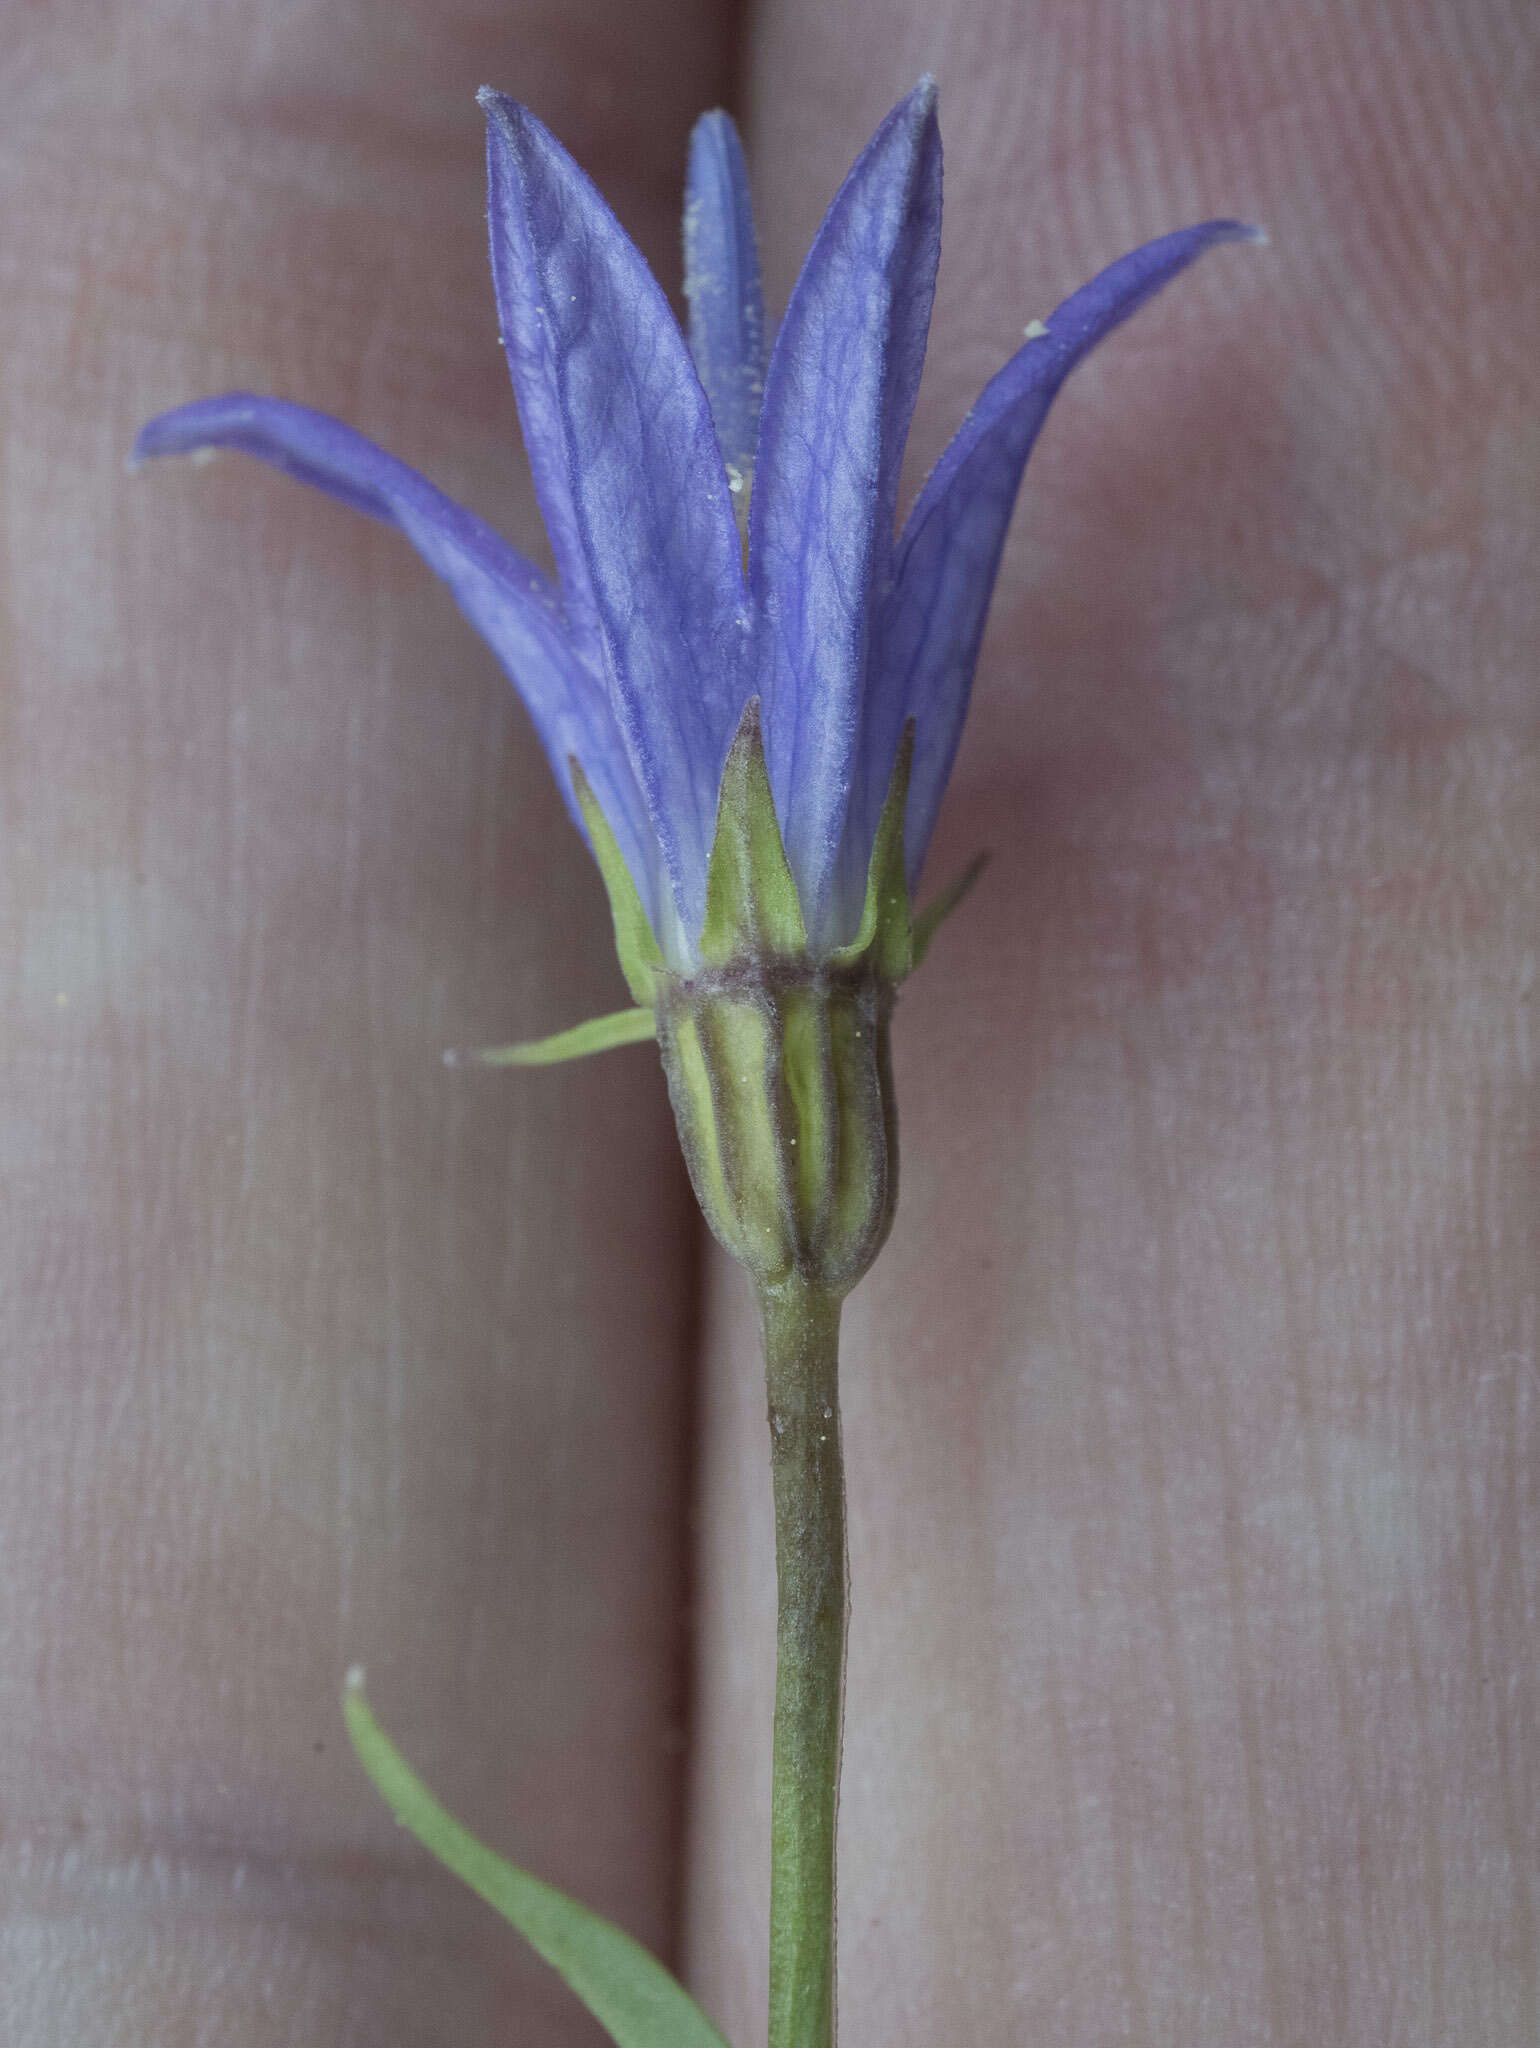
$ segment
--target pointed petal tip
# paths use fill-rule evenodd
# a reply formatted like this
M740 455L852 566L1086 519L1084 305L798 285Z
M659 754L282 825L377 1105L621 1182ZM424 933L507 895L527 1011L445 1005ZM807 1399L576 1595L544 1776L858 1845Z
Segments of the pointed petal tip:
M489 139L494 139L513 150L535 138L549 134L527 106L521 102L493 87L483 85L476 93L477 102L487 120Z
M136 474L158 456L170 451L158 444L163 423L174 415L164 414L151 419L140 428L124 461L125 473Z
M182 408L149 419L139 430L124 463L126 474L137 474L156 460L171 455L188 455L197 445L176 432L176 424Z
M879 128L878 133L898 126L915 136L937 123L938 86L934 75L927 73L922 75L911 90L898 101Z
M212 462L220 447L227 444L232 427L249 426L260 429L265 415L296 416L319 422L321 415L243 390L236 390L182 404L152 417L139 428L127 460L133 470L165 457L185 457L197 462Z
M1175 233L1189 236L1200 249L1228 242L1268 245L1270 238L1266 228L1235 218L1219 217ZM1174 237L1158 239L1163 242Z
M139 429L124 465L127 474L136 474L155 460L171 456L211 459L213 452L205 426L211 401L196 401L154 416ZM246 403L246 394L230 393L222 403Z
M194 435L178 434L176 430L177 415L172 413L150 421L137 435L121 466L124 476L135 477L145 472L157 461L170 457L179 457L196 466L202 466L215 461L218 450Z
M492 87L479 88L476 99L486 117L488 143L493 159L525 189L544 179L577 176L586 188L594 184L557 136L526 104Z
M736 132L736 123L725 108L713 107L702 112L694 122L691 132L692 146L697 138L726 130Z

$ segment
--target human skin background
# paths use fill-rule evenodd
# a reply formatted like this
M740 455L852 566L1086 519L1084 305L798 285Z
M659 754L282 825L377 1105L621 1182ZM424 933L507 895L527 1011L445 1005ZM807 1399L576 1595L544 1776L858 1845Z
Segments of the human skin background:
M443 1069L442 1049L548 1029L616 1002L603 899L507 683L397 537L244 461L123 474L137 424L178 399L240 385L293 394L349 418L538 547L487 274L478 82L514 79L592 161L660 262L675 246L679 144L696 109L725 90L724 38L699 12L625 27L621 9L134 5L39 7L9 21L0 76L0 272L3 276L0 782L6 1074L5 1426L0 1445L0 2034L8 2048L184 2048L182 2044L593 2041L563 1985L400 1835L348 1753L337 1696L348 1663L364 1660L381 1715L442 1793L544 1872L665 1947L678 1914L687 1440L698 1242L665 1100L642 1055L517 1085Z
M340 1741L336 1682L362 1656L382 1715L442 1792L500 1845L682 1959L734 2042L762 2037L772 1586L759 1362L742 1278L697 1250L659 1076L645 1048L551 1075L447 1076L438 1049L553 1027L620 1001L598 886L494 664L400 540L238 459L123 478L120 457L149 412L242 383L339 412L539 551L485 271L478 83L525 97L587 164L669 280L688 122L723 96L745 114L774 303L855 149L922 68L940 76L948 203L934 348L915 436L916 478L1027 321L1140 238L1216 211L1264 220L1272 247L1217 251L1076 375L1030 469L931 878L988 843L995 863L905 995L896 1028L905 1182L893 1242L846 1315L853 1580L841 1910L843 2038L852 2043L1528 2044L1540 2036L1540 1714L1533 1685L1540 1530L1535 1023L1540 857L1536 772L1540 258L1531 224L1540 28L1520 5L1078 7L760 7L747 25L700 6L27 8L0 58L0 933L6 1006L4 1428L0 1448L0 2037L23 2045L597 2040L551 1979L394 1831ZM678 1759L691 1580L698 1609L691 1772Z

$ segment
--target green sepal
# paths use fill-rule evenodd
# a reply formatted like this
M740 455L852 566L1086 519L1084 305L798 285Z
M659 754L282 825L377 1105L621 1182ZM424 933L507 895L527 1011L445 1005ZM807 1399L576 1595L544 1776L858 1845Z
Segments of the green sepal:
M738 1257L757 1273L780 1279L790 1261L782 1120L778 1112L777 1089L780 1050L777 1006L758 990L739 996L724 994L697 1004L694 1017L704 1068L712 1087L715 1137Z
M681 1005L666 1012L660 1034L663 1062L680 1138L700 1206L714 1231L736 1258L745 1259L748 1253L740 1244L724 1164L723 1136L718 1124L716 1102L698 1017L692 1006Z
M364 1696L362 1672L350 1672L342 1700L347 1729L358 1759L399 1823L410 1831L434 1856L514 1926L544 1960L554 1968L620 2048L728 2048L723 2037L670 1973L628 1934L549 1885L514 1866L484 1846L436 1801L380 1728Z
M543 1038L511 1045L445 1053L445 1063L456 1067L474 1065L493 1067L551 1065L596 1054L610 1049L657 1038L654 1010L637 1007L591 1019Z
M832 1070L830 994L812 987L791 987L781 991L778 1005L781 1034L781 1075L791 1127L786 1135L796 1140L786 1148L785 1169L799 1233L805 1243L827 1243L841 1133L836 1080Z
M879 978L894 986L908 976L916 962L904 852L904 827L914 746L914 720L905 723L870 858L862 918L856 937L832 956L839 963L853 963L868 955Z
M746 706L725 764L720 789L716 829L708 865L705 917L698 949L707 965L720 966L739 958L805 954L807 938L798 892L787 861L765 763L759 700L754 698Z
M639 1005L650 1009L656 997L653 970L663 968L663 957L634 880L612 830L575 756L568 757L575 792L610 902L617 955L628 986Z
M987 848L974 855L954 881L915 916L913 927L913 964L917 968L923 960L938 929L970 892L991 857Z

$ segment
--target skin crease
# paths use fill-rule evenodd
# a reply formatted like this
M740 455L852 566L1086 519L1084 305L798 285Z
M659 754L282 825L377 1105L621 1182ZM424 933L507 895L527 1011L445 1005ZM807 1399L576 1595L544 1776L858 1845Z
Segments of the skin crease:
M541 555L485 273L477 84L517 91L556 127L672 282L685 136L696 111L731 94L746 120L774 306L854 150L921 69L941 78L948 212L935 341L912 452L915 481L1028 319L1140 238L1216 211L1263 220L1272 248L1216 252L1076 375L1033 458L930 882L987 843L995 864L905 995L896 1031L906 1181L892 1244L847 1311L846 1409L855 1592L842 1830L842 2032L849 2043L1527 2044L1540 2036L1540 1727L1530 1678L1540 1534L1535 1085L1537 404L1533 96L1540 32L1515 6L1084 8L762 5L750 25L701 7L154 6L26 9L1 66L0 803L8 1213L0 1488L0 2037L27 2045L599 2039L557 1983L399 1837L344 1750L334 1692L359 1657L381 1715L438 1790L502 1847L674 1954L733 2041L761 2038L773 1584L760 1372L742 1278L699 1252L660 1081L645 1049L536 1077L445 1076L439 1049L549 1029L619 1003L599 887L496 667L399 540L237 458L123 478L121 453L150 412L239 383L321 405L371 433ZM691 1582L699 1616L689 1777L678 1762Z

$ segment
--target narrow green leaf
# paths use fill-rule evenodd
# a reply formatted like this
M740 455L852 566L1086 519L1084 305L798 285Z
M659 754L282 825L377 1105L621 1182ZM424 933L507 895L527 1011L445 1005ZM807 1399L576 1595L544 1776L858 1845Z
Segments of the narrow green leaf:
M916 968L923 960L938 929L969 893L988 863L991 855L987 849L981 851L970 860L959 876L915 917L913 933L913 955Z
M664 967L661 950L645 911L634 879L612 831L575 755L568 758L574 786L610 902L617 955L628 986L639 1005L650 1008L655 1000L653 969Z
M701 958L716 966L738 957L805 953L807 938L799 897L787 862L764 757L758 698L747 704L723 770L715 833L708 866L706 912L700 942Z
M723 2037L668 1971L626 1933L552 1887L513 1866L480 1843L435 1800L379 1727L365 1697L361 1671L349 1672L342 1703L348 1731L361 1764L397 1819L442 1863L504 1917L561 1976L620 2048L728 2048Z
M491 1067L540 1066L561 1063L656 1037L656 1022L653 1010L637 1007L595 1018L540 1039L506 1046L445 1053L445 1063L456 1067L475 1065Z

